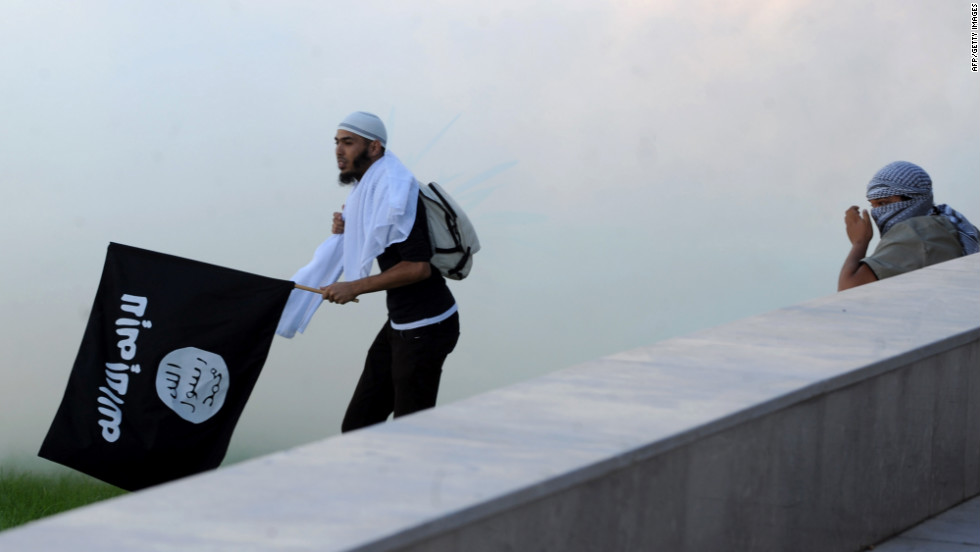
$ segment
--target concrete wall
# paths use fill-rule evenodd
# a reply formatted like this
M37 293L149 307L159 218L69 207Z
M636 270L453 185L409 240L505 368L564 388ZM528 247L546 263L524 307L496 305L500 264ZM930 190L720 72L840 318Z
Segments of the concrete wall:
M602 474L543 499L529 501L404 550L506 550L514 542L517 550L831 550L857 550L894 534L979 492L977 477L980 466L978 413L980 347L976 342L744 422L664 452L635 451Z
M980 492L980 254L845 292L598 360L386 424L279 453L60 515L0 534L0 550L516 550L860 550Z

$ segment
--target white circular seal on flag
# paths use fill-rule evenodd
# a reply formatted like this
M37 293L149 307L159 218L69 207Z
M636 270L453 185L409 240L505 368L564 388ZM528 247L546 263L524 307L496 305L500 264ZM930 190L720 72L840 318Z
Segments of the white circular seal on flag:
M220 410L223 405L229 385L229 374L226 364L220 355L192 347L188 347L173 351L165 356L160 362L156 378L156 388L159 399L182 418L192 423L199 424L209 419Z

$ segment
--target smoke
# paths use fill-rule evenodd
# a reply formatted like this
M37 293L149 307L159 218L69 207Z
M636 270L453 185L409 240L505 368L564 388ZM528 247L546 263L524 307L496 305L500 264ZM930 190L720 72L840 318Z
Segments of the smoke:
M449 2L423 8L373 3L239 1L228 5L87 2L84 9L45 1L0 5L0 216L2 247L0 413L0 463L12 458L43 469L45 462L33 458L61 398L99 278L106 245L114 241L284 279L309 260L348 191L337 186L332 141L337 122L354 109L376 112L388 124L390 149L408 163L421 181L437 180L458 197L476 223L483 246L470 279L451 285L460 305L462 339L444 368L441 405L593 358L834 292L837 272L848 247L842 223L844 209L862 202L864 185L877 168L897 159L913 160L932 174L938 199L980 221L978 82L969 66L969 11L954 3L881 5L828 2L510 2L478 7ZM383 296L352 305L324 305L306 333L292 340L277 339L229 451L230 461L335 435L368 346L385 318Z

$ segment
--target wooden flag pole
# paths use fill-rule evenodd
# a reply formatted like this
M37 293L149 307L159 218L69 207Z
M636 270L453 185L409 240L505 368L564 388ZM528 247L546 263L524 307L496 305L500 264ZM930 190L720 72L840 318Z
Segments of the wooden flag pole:
M315 293L323 295L320 289L302 285L294 283L295 288L298 289ZM351 301L357 303L360 301L356 298Z
M297 289L313 292L318 294L322 294L322 291L319 289L299 284L294 284Z

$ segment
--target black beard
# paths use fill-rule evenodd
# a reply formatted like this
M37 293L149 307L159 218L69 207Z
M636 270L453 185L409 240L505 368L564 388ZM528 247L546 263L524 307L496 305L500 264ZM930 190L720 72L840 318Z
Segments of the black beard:
M339 174L338 181L341 186L356 184L364 174L371 161L368 155L367 149L366 149L354 159L350 170Z

